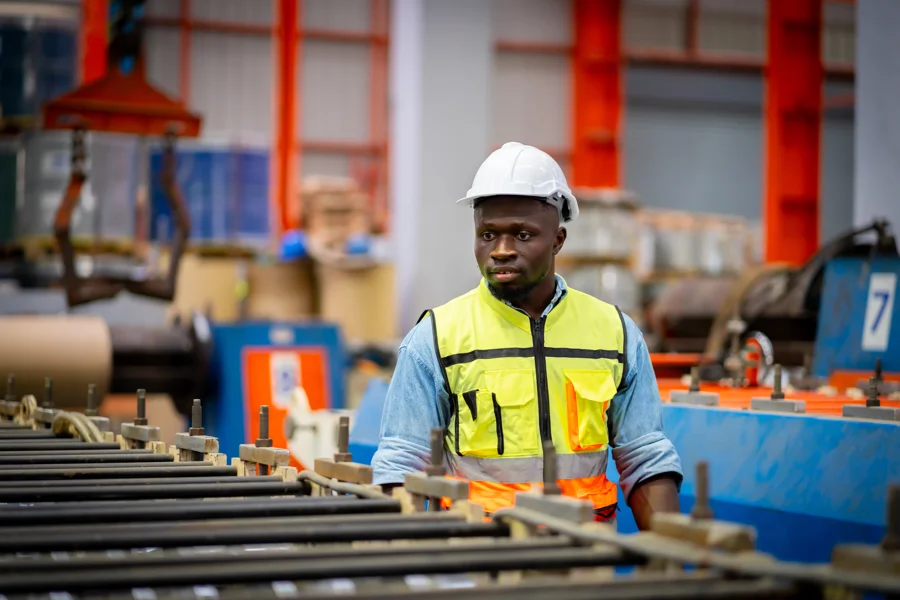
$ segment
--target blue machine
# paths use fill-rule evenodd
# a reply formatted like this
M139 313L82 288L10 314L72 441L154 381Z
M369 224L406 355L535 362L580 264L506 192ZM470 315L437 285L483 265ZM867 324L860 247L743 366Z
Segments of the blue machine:
M827 563L833 546L842 542L878 543L885 533L887 485L900 482L900 424L895 423L668 405L664 405L664 430L680 453L685 475L680 497L682 511L688 513L693 505L695 465L701 460L709 463L711 505L717 518L754 526L758 532L758 548L783 560ZM388 384L373 380L365 392L350 439L354 461L368 463L377 446L380 420ZM624 534L637 531L631 511L623 501L619 501L618 530ZM610 460L608 474L611 481L619 481L614 461Z
M900 302L896 301L900 273L900 258L876 257L870 261L858 258L843 258L830 261L826 266L819 315L813 367L816 376L826 377L836 370L854 370L871 371L880 358L884 372L900 373Z
M304 385L313 408L342 408L344 400L344 373L346 369L346 359L339 328L335 324L315 322L301 323L246 322L230 324L218 324L213 327L212 381L217 382L216 401L204 404L204 426L219 439L220 451L230 456L238 456L240 444L251 441L260 405L265 404L270 406L270 435L277 447L287 447L283 427L287 399L298 381Z

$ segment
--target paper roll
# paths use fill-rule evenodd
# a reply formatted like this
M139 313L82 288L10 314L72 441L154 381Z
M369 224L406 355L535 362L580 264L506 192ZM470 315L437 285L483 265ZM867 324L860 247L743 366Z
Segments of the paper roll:
M56 408L81 410L86 407L88 384L96 384L98 402L103 399L109 389L112 366L112 343L107 323L100 317L75 315L49 316L28 316L0 316L0 395L5 394L7 374L15 374L17 400L26 394L33 394L40 405L43 401L45 376L53 379L53 402Z

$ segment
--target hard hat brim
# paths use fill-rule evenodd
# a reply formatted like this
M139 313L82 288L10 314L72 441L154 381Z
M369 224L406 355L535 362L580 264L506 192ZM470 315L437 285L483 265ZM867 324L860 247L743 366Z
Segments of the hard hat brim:
M538 200L547 201L547 197L530 194L522 194L511 192L506 192L499 194L493 194L487 195L485 194L471 195L458 199L455 204L465 204L470 207L473 207L475 202L480 199L498 196L515 196L531 198ZM578 208L577 201L573 194L562 192L569 204L571 216L567 219L561 219L565 222L572 221L578 214Z

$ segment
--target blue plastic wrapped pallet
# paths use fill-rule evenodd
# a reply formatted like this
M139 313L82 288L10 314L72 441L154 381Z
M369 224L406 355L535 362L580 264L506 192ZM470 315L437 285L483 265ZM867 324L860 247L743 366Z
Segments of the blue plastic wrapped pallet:
M85 135L87 180L82 188L80 198L72 217L72 239L76 244L102 241L128 245L134 240L135 206L139 185L140 142L136 136L92 132ZM19 197L15 228L15 241L50 240L53 234L53 221L67 187L71 171L71 134L63 131L31 131L18 137L18 153L16 193Z
M41 104L73 89L76 81L78 51L76 42L77 20L68 25L58 21L52 23L32 18L26 23L24 18L8 18L0 26L0 102L5 120L26 117L36 117L39 113Z
M269 242L269 153L267 149L246 145L219 144L211 142L181 142L177 148L177 180L183 194L191 222L190 243L196 247L222 246L259 249ZM171 240L174 227L168 202L161 185L162 151L159 146L153 146L150 156L151 195L150 239L156 242L166 243Z
M18 191L18 144L8 141L0 141L0 247L13 243L15 231Z

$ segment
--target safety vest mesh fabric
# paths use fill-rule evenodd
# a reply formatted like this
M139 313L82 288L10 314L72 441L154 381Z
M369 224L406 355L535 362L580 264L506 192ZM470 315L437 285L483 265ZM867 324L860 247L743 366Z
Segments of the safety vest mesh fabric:
M470 500L482 505L486 512L513 505L515 494L543 481L543 440L551 440L557 454L558 481L565 495L591 501L596 509L616 504L616 486L606 478L609 437L606 411L618 390L626 369L624 324L618 308L571 288L545 319L534 320L494 297L483 280L477 288L423 315L431 316L438 356L450 394L451 412L445 438L445 454L452 476L470 481Z

